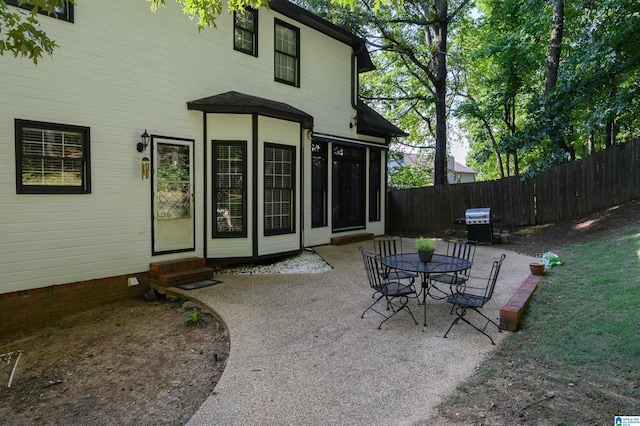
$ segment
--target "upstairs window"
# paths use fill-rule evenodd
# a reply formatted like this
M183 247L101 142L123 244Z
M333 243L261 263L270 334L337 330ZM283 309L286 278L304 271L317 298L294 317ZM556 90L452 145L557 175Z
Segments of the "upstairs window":
M241 52L258 57L257 41L258 25L258 13L256 9L247 8L243 11L234 12L234 49Z
M275 76L276 81L299 87L300 80L299 73L300 68L299 59L300 55L299 42L299 29L276 19L275 24L275 52L274 56Z
M56 13L50 16L66 21L74 23L74 5L66 1L61 1L59 6L55 7ZM29 10L33 10L33 5L25 4L19 4L19 0L5 0L6 4L18 7L24 9ZM48 13L40 11L43 15Z
M88 127L84 127L20 120L15 120L16 176L17 193L90 193L90 160L89 149L90 131Z

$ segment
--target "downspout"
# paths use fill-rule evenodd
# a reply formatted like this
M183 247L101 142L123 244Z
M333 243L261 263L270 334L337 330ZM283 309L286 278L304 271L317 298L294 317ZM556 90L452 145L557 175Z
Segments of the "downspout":
M208 156L207 143L207 113L203 111L203 207L203 231L204 235L203 242L203 256L206 262L208 255L208 239L207 235L208 231L207 222L208 222L207 205L208 198L207 173Z
M304 149L306 142L306 135L307 133L304 124L300 122L300 138L301 142L300 147L300 158L299 156L300 169L299 174L300 178L299 183L300 187L299 191L300 195L300 199L298 202L300 214L299 213L300 221L299 225L300 233L299 244L299 248L301 251L304 247L304 234L305 230L304 225L305 217L304 213L305 195L306 197L305 189L304 170L305 172L304 163L305 165L304 156L305 151Z
M358 111L357 101L359 90L359 82L357 70L357 55L365 49L364 42L358 50L352 51L351 60L351 104L354 109Z
M252 172L253 176L252 185L252 225L252 259L258 259L258 246L259 242L258 233L258 210L259 212L258 203L258 186L259 180L258 176L259 170L258 160L259 156L258 141L258 131L259 121L258 114L254 113L252 115L252 153L253 157L252 166Z

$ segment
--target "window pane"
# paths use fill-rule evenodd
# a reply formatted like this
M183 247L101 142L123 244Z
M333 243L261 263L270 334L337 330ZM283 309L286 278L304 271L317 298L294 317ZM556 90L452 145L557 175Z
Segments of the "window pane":
M381 175L382 171L381 160L381 151L372 149L370 151L369 174L369 221L377 221L381 220Z
M248 8L243 11L239 11L234 13L235 18L234 23L234 49L256 56L257 56L256 39L257 14L255 10L250 8Z
M265 188L264 197L265 232L272 234L276 233L293 232L293 227L292 219L293 215L293 208L294 164L295 149L292 147L269 145L265 146L264 183Z
M295 71L296 61L294 57L287 56L277 52L275 57L276 63L276 78L287 81L291 82L295 82Z
M246 142L214 142L215 193L216 225L213 235L228 235L237 234L242 236L245 232L244 224L246 219L245 208L245 154Z
M298 55L299 47L299 35L297 29L289 27L280 23L276 23L275 28L275 37L274 44L275 44L274 63L275 79L296 85L298 84L299 66L299 59Z
M319 227L327 225L327 209L328 169L327 144L314 142L312 144L312 198L312 227Z
M297 41L296 32L291 29L278 25L276 27L276 50L280 52L285 53L292 56L296 56L296 45Z
M55 12L52 16L58 19L64 20L70 22L74 22L73 9L74 5L67 1L62 2L54 8ZM32 10L34 6L30 4L26 4L24 3L20 4L19 0L5 0L5 4L16 6L28 10ZM48 14L40 9L38 13L44 14Z
M192 215L190 164L190 147L178 144L162 143L157 145L156 160L157 167L156 198L156 216L158 220L170 220L184 218L190 218Z
M20 172L19 193L23 189L28 192L27 187L66 187L79 189L85 193L85 156L84 133L80 131L67 130L57 130L65 126L42 123L43 127L20 126L22 122L18 121L19 134L16 135L20 153ZM56 192L65 192L63 189Z

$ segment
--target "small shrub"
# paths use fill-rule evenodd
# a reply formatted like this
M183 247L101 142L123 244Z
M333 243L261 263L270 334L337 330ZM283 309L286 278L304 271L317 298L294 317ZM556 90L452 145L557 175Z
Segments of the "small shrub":
M185 324L188 326L202 325L206 323L203 313L200 310L196 309L194 311L188 312L185 320Z
M419 251L431 251L435 250L435 240L431 238L421 237L419 237L415 239L416 247Z

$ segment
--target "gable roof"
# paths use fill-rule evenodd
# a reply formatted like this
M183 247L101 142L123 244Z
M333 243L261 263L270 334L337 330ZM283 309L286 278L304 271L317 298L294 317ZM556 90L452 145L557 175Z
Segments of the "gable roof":
M477 173L472 169L467 166L460 163L454 160L454 172L460 173L464 173L475 174Z
M270 9L301 23L341 42L351 46L358 60L358 72L360 73L374 70L376 68L372 61L365 44L365 40L334 24L312 13L305 9L286 0L270 0L269 5Z
M197 110L209 113L258 114L274 118L283 119L302 123L305 128L313 129L313 117L306 113L285 103L275 101L234 91L230 91L224 93L187 102L187 108L190 110Z
M314 122L313 117L305 112L285 103L242 93L235 91L230 91L223 93L187 102L187 109L213 113L246 114L255 114L302 123L305 128L313 129ZM394 136L408 136L406 133L391 123L363 102L359 101L358 108L357 131L361 134L389 139Z
M371 136L383 137L388 139L393 136L408 136L408 134L394 125L366 104L359 100L358 102L357 125L357 129L358 133Z

